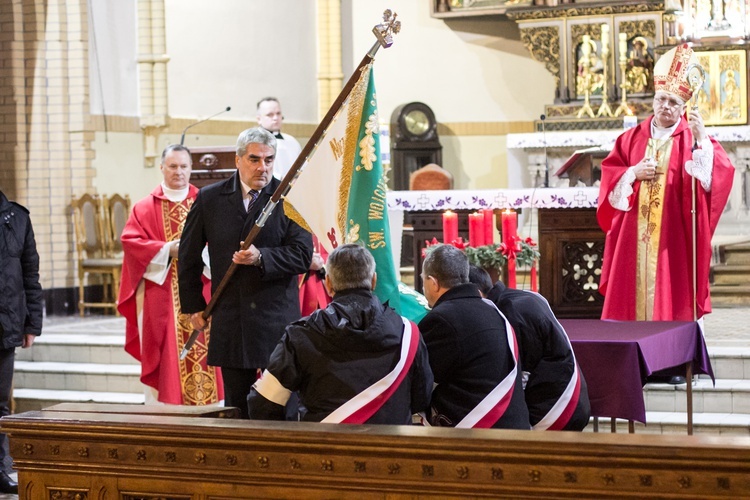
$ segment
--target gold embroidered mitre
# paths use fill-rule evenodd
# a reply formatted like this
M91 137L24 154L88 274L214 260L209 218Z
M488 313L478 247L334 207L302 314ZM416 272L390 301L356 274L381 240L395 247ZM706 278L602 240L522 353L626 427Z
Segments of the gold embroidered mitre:
M654 66L654 81L655 91L660 91L669 93L677 96L686 102L692 97L692 90L686 77L688 67L693 63L697 63L697 57L692 49L686 43L673 48L660 57L656 62Z

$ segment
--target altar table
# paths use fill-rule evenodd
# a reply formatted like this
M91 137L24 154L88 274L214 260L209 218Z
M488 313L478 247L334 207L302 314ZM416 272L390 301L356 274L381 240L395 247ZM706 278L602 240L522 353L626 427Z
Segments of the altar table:
M599 417L619 418L646 423L646 413L642 388L646 378L654 372L672 368L676 368L675 375L687 373L704 374L714 377L709 357L700 327L697 322L673 321L634 321L630 322L570 319L560 320L569 337L580 368L587 382L592 416ZM688 415L689 433L692 433L692 387L688 377Z

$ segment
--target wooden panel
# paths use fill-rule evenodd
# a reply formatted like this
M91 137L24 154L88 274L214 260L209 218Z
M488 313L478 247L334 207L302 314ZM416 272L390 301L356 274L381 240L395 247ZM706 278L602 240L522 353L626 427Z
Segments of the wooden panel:
M2 418L2 430L10 435L11 452L19 473L20 499L77 498L177 498L181 499L292 498L424 499L462 498L738 498L750 491L750 437L668 436L428 428L413 426L364 426L130 415L47 412L31 412Z
M226 178L232 175L236 169L235 158L236 154L236 150L235 146L211 146L207 147L198 147L190 149L193 166L190 183L200 188Z
M540 292L549 302L556 316L560 318L600 318L604 297L598 292L604 246L604 234L599 227L596 218L596 208L583 208L581 209L539 209L539 243L541 256L540 269Z

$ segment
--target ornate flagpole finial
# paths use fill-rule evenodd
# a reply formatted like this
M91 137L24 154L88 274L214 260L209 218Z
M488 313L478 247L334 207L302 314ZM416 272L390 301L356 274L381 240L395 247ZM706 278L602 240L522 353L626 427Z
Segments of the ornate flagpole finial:
M397 13L392 12L390 9L386 9L383 14L383 22L375 26L372 31L377 38L379 43L382 47L387 48L391 46L393 42L393 35L399 33L401 25L401 22L397 20Z

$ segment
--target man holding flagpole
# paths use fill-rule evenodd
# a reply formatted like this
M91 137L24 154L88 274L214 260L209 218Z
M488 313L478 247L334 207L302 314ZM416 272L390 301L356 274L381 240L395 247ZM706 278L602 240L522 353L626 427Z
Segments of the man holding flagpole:
M243 131L237 139L236 156L237 170L232 177L201 189L187 217L179 249L178 265L180 298L183 312L190 313L193 327L200 331L208 325L203 313L207 305L201 291L201 276L203 269L202 251L208 244L213 295L232 264L236 264L236 271L229 280L211 315L211 341L208 347L208 364L222 367L226 405L240 408L243 417L247 418L247 396L259 370L266 367L271 353L287 325L300 317L297 276L309 270L312 254L312 242L310 234L286 216L283 210L274 210L266 221L263 230L246 250L239 249L242 241L248 234L280 182L272 175L277 140L268 132L258 127Z

